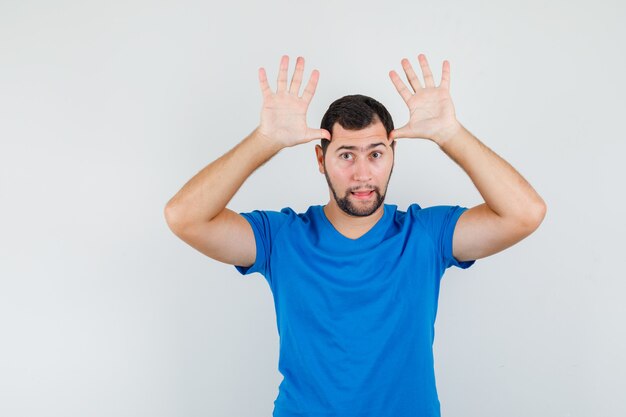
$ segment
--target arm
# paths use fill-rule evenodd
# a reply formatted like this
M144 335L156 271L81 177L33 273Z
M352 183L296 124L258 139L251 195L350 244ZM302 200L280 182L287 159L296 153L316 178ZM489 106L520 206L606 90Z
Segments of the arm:
M260 68L258 73L263 99L260 124L253 132L227 153L207 166L187 182L167 203L164 211L168 226L176 235L201 252L217 260L235 265L249 266L253 264L256 256L256 249L253 231L246 218L225 207L247 178L258 168L284 148L324 137L330 139L330 133L325 130L311 129L306 125L306 111L315 91L319 75L318 71L314 70L302 96L298 98L304 67L304 58L298 57L296 68L289 90L287 88L288 56L282 56L276 93L271 92L264 68Z
M453 256L460 261L473 260L485 257L503 250L522 240L538 228L546 213L546 206L543 200L526 180L509 164L477 139L457 121L449 92L449 63L444 61L440 87L435 87L432 75L424 54L418 57L424 76L425 87L422 87L408 60L403 60L402 64L415 94L411 93L394 71L390 72L390 76L397 89L409 107L411 114L409 122L405 126L390 133L391 140L399 137L424 138L432 140L469 175L485 202L470 209L463 213L456 224L453 240Z
M227 153L207 166L187 182L183 187L165 206L165 215L168 226L181 239L205 255L225 263L248 266L254 263L256 255L256 249L253 231L248 222L239 214L225 207L243 183L255 170L279 152L280 148L256 129L252 133Z
M169 225L179 229L203 222L209 222L217 217L248 177L258 168L279 152L283 148L264 135L257 128L223 156L212 162L190 179L168 202L165 209L166 218Z
M543 200L532 187L511 165L482 143L461 125L458 131L447 139L440 142L440 148L467 173L483 198L485 203L472 208L463 213L457 223L453 239L453 254L459 261L478 259L498 252L520 241L537 229L545 216L546 206Z

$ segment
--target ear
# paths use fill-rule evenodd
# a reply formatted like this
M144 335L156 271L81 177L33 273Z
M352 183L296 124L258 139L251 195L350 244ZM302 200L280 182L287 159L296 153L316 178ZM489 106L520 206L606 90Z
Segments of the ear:
M320 145L316 145L315 147L316 157L318 164L318 168L320 172L320 173L324 174L324 160L323 151Z

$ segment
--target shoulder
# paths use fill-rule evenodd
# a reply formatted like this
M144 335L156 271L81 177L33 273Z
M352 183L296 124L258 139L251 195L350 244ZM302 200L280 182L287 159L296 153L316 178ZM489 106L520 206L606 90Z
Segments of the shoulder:
M397 206L391 206L395 208L394 213L394 217L396 221L404 222L408 221L410 222L416 220L419 216L421 210L424 210L416 203L411 203L405 211L397 209Z
M438 205L427 207L422 207L418 204L415 203L410 205L407 209L404 221L416 224L431 231L436 231L443 227L454 225L463 212L468 208L457 205Z
M290 207L285 207L279 210L265 210L257 209L252 211L239 213L242 215L252 223L255 223L270 226L276 231L286 225L291 223L308 222L313 215L313 207L309 207L307 211L303 213L299 213Z
M433 220L441 217L445 217L450 215L456 212L461 212L467 209L467 208L457 205L438 205L426 207L422 207L416 203L412 203L407 209L407 214L409 214L413 217L423 220Z

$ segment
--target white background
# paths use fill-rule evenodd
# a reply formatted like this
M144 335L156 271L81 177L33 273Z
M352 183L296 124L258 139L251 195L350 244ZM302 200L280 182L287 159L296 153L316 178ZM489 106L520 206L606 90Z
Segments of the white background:
M252 1L65 1L47 2L2 0L0 12L0 416L270 416L281 377L277 370L278 340L271 291L261 274L242 276L233 268L200 254L171 233L162 214L166 203L197 171L232 148L258 125L261 103L257 69L265 66L273 89L281 54L290 55L290 77L298 54L306 57L305 82L314 68L320 70L320 80L308 114L309 125L316 127L329 104L342 95L360 93L374 97L388 107L398 128L408 120L408 111L387 75L392 68L404 76L399 60L407 56L417 69L417 54L425 53L438 81L444 58L451 62L451 92L460 122L519 171L545 199L549 210L541 227L526 240L494 256L479 260L470 270L449 269L442 281L435 345L436 376L444 417L626 416L623 386L626 369L626 286L624 269L624 133L626 56L623 51L625 6L619 1L346 2ZM473 206L483 202L468 176L430 140L400 139L386 202L405 210L410 203ZM326 183L315 162L314 142L286 149L252 175L228 206L235 211L293 207L297 211L329 201Z

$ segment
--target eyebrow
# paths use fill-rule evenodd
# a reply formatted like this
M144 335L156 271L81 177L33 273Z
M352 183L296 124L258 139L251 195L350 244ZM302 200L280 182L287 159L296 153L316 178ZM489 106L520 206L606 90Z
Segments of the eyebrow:
M377 147L383 145L381 146L385 146L385 144L381 142L377 143L374 143L370 144L367 148L363 147L351 146L344 145L337 148L336 153L343 149L351 150L355 150L360 149L362 153L363 152Z

